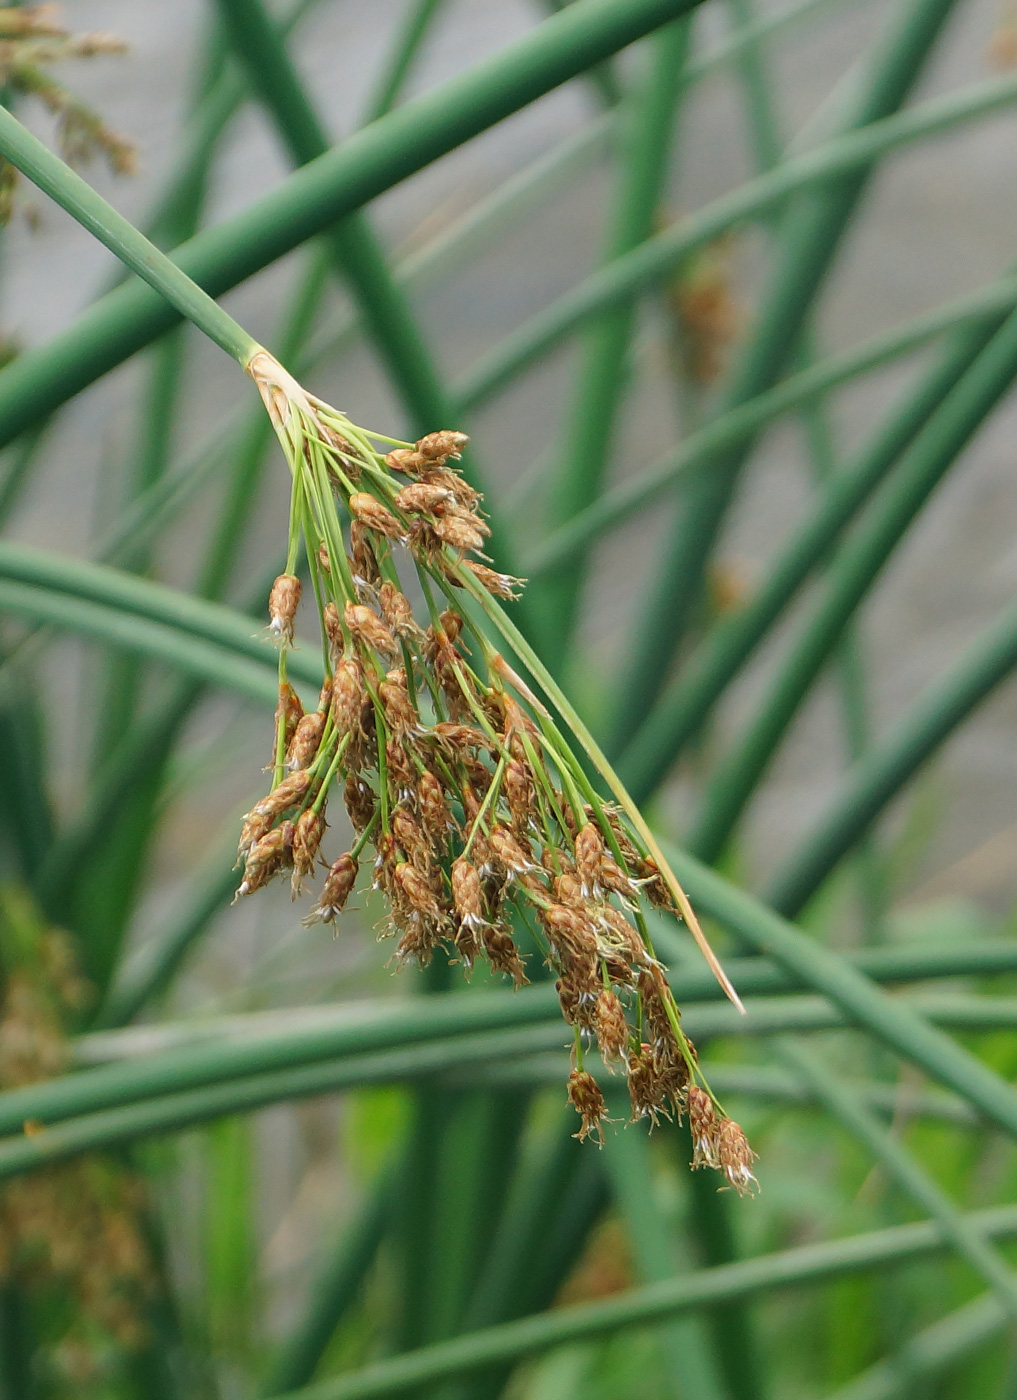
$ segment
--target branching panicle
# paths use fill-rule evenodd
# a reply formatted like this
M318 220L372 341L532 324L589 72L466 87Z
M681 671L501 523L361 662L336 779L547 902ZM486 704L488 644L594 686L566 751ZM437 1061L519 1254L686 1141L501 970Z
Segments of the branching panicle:
M251 364L294 476L288 569L271 590L270 629L280 646L280 703L276 721L276 782L246 818L239 850L245 868L237 896L252 893L277 874L290 872L294 898L312 876L326 829L326 805L338 785L357 837L354 849L333 861L307 922L333 923L356 889L363 849L373 844L370 884L388 901L380 936L395 938L395 962L427 965L439 946L468 973L482 961L520 987L527 981L524 956L513 937L513 923L527 925L554 974L563 1016L575 1033L576 1063L568 1093L582 1120L579 1136L602 1140L606 1110L600 1088L582 1060L582 1047L597 1042L604 1064L627 1074L634 1118L713 1111L711 1133L697 1136L697 1161L715 1164L738 1191L752 1186L751 1149L706 1088L666 979L648 940L642 902L694 919L679 888L628 812L598 797L575 750L525 681L508 665L459 600L468 595L487 613L495 630L508 626L494 599L513 597L519 582L473 559L490 535L478 493L453 466L468 441L463 433L443 431L381 453L374 437L299 387L262 351ZM286 679L286 652L294 643L301 557L319 609L329 673L316 710L304 715ZM418 620L399 579L408 566L415 569L428 614Z

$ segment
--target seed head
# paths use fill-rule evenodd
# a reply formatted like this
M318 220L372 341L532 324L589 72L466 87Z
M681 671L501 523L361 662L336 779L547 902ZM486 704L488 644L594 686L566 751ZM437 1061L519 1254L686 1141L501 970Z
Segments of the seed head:
M248 854L245 866L243 879L235 895L235 900L261 888L277 873L291 862L295 827L288 821L269 832L253 845Z
M471 560L463 560L463 567L473 574L491 596L511 601L519 598L521 589L526 581L497 571L477 561Z
M354 519L350 526L351 548L350 564L353 576L356 583L362 586L373 587L380 581L380 571L376 555L367 529L359 520Z
M406 530L392 512L372 495L366 492L358 492L351 495L348 504L351 514L367 528L386 537L400 540L405 538Z
M371 786L355 773L350 773L347 777L344 790L344 802L354 829L358 834L366 829L373 817L376 809L376 796Z
M379 694L388 727L398 738L403 739L422 733L420 717L411 703L408 691L404 684L394 680L387 679L379 685Z
M465 512L473 512L478 506L483 497L456 471L445 466L435 470L428 471L427 478L428 483L448 491L458 506ZM485 532L490 533L484 525Z
M716 1154L719 1164L731 1187L741 1195L751 1195L758 1191L759 1185L750 1167L757 1155L752 1151L741 1127L730 1118L723 1118L717 1136Z
M330 868L318 901L312 908L304 922L307 926L317 922L333 922L345 906L351 893L356 885L359 867L357 860L349 853L345 853L336 860Z
M451 869L451 880L454 908L462 923L475 929L483 927L487 921L484 917L482 883L476 867L463 855L453 862Z
M516 945L505 925L486 923L483 929L483 937L484 947L493 970L511 976L516 990L528 983L522 958Z
M286 766L290 771L307 768L317 753L328 715L319 710L303 716L298 725L286 756Z
M421 632L414 620L411 605L403 593L392 583L386 580L381 583L378 590L378 599L381 612L386 624L395 635L406 640L417 640Z
M309 773L305 770L298 770L288 775L265 797L255 804L250 813L246 814L245 820L257 816L266 816L273 819L300 802L308 790L311 781Z
M648 1117L654 1127L658 1126L660 1115L671 1118L667 1106L667 1093L663 1082L655 1066L651 1047L643 1043L638 1054L630 1056L628 1066L628 1084L633 1122Z
M687 1092L687 1102L689 1117L689 1124L694 1146L693 1167L708 1166L717 1169L720 1165L718 1154L720 1129L722 1120L718 1119L714 1105L709 1095L697 1085L691 1085Z
M439 780L429 769L425 769L417 778L417 800L422 824L430 840L437 845L444 843L452 823L452 819L442 785Z
M614 991L606 989L597 998L594 1020L599 1049L606 1063L626 1061L629 1031L622 1003Z
M434 919L439 919L441 912L429 883L412 865L406 862L400 862L394 866L393 876L396 886L405 897L410 907L417 912Z
M455 513L436 518L432 527L440 540L458 550L466 550L479 551L483 546L484 538L473 517Z
M390 788L398 802L412 802L416 780L416 770L404 746L398 739L393 737L389 739L386 745L386 758Z
M509 874L518 874L534 868L532 856L508 828L496 824L488 834L488 842L493 856L498 864Z
M429 846L419 826L413 816L402 806L396 808L392 815L392 830L399 847L406 857L425 876L430 872L432 864Z
M573 1106L580 1115L582 1121L580 1131L575 1135L581 1142L592 1135L602 1147L604 1141L602 1124L607 1118L607 1111L603 1095L592 1075L586 1071L573 1069L570 1075L567 1088L568 1097Z
M269 629L275 639L288 646L292 646L294 639L294 621L301 595L302 587L299 579L293 575L283 574L276 578L271 589L268 608L270 621Z
M575 854L576 866L584 893L588 898L600 891L600 868L605 853L603 841L599 828L590 821L580 828L575 837Z
M343 634L338 607L334 601L329 601L324 607L322 616L323 626L328 644L330 658L334 667L343 654L345 647L345 640Z
M441 510L450 503L454 503L454 497L447 487L426 480L413 483L401 489L396 498L396 505L407 514L429 514Z
M405 475L417 476L429 463L422 453L408 448L400 448L389 452L385 459L389 468Z
M344 615L345 623L351 634L365 645L386 656L395 656L399 649L397 641L385 623L366 605L349 603L345 605Z
M509 810L513 826L519 834L526 831L532 824L535 813L534 789L526 766L512 758L507 764L503 774L502 787Z
M316 812L313 808L309 808L300 815L295 825L293 840L293 872L291 884L291 893L294 900L302 891L303 879L312 873L317 855L326 827L325 816L320 812Z
M238 846L238 855L237 864L244 860L252 848L271 828L274 818L268 814L248 815L244 821Z
M304 713L302 704L293 687L285 682L281 682L279 688L279 698L275 715L277 738L282 725L283 743L284 749L288 747L298 724Z
M366 695L364 683L364 667L356 656L342 658L336 665L333 680L332 715L335 729L340 738L358 729Z
M458 459L470 438L464 433L452 430L442 430L428 434L417 442L416 448L421 457L429 461L444 461L450 457Z

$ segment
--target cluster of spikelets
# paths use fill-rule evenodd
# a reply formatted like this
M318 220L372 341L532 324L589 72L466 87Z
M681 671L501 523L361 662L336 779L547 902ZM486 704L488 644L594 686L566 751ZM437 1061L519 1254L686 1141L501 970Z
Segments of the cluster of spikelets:
M317 400L306 400L302 411L292 407L280 433L294 476L290 564L271 591L269 628L281 647L272 790L247 813L238 847L243 873L237 896L251 894L277 875L288 873L295 898L320 862L327 872L307 922L334 922L361 881L384 894L388 910L381 934L395 938L395 960L425 966L440 947L468 973L480 959L521 987L528 974L512 928L523 926L555 975L562 1014L573 1030L574 1064L567 1092L582 1121L579 1136L602 1139L605 1100L582 1055L595 1039L606 1066L626 1073L634 1118L690 1115L696 1136L696 1164L717 1166L739 1192L753 1188L752 1153L739 1127L721 1113L703 1081L662 967L651 951L640 901L677 913L672 890L617 808L601 800L544 707L472 622L462 596L512 598L518 582L467 556L480 550L489 534L477 494L453 466L467 440L461 432L438 432L382 455L371 437ZM302 586L295 572L297 538L302 542L321 620L327 675L316 709L305 713L285 673ZM357 840L330 865L320 858L328 802L339 791ZM396 564L414 564L429 620L421 626L400 582Z
M155 1286L154 1267L141 1225L140 1185L118 1162L98 1156L86 1156L16 1177L0 1186L0 1284L50 1298L62 1294L68 1299L69 1330L59 1338L50 1361L59 1370L73 1357L76 1374L93 1378L109 1364L109 1349L134 1350L146 1339L145 1308ZM69 1042L64 1019L79 1009L89 990L79 975L67 936L49 928L34 936L35 956L20 967L7 970L0 1010L0 1089L18 1088L59 1074L69 1069ZM9 928L18 913L6 896L1 911ZM37 1126L26 1122L27 1134Z

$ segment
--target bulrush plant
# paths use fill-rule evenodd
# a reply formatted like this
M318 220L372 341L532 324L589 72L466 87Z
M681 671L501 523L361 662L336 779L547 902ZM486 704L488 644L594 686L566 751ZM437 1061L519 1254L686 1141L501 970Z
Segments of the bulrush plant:
M516 597L522 581L494 570L481 552L490 533L477 493L455 466L468 440L460 431L436 431L410 445L365 430L297 385L268 353L258 350L249 363L293 474L287 564L269 594L269 631L279 649L279 684L269 793L246 814L239 844L240 898L287 874L296 898L321 866L327 873L305 923L334 923L361 882L382 893L389 908L380 933L395 940L395 961L425 966L440 947L468 973L480 959L521 987L528 977L512 926L522 924L554 973L562 1014L574 1032L568 1097L581 1118L578 1136L602 1141L606 1103L585 1055L595 1041L604 1064L626 1073L634 1119L693 1116L696 1164L717 1167L739 1193L754 1189L753 1154L739 1128L723 1114L703 1077L646 924L644 904L682 918L707 948L687 900L624 792L619 803L604 801L591 783L577 748L616 790L617 781L585 731L570 745L549 710L491 642L488 627L524 659L535 680L553 697L557 689L497 603ZM286 674L304 568L319 617L326 678L315 710L306 713ZM338 794L357 836L351 848L329 864L321 856L328 801ZM399 578L413 570L427 615L418 620Z
M477 494L456 468L467 436L445 429L411 444L364 430L304 388L204 292L14 118L0 107L0 154L30 177L243 367L257 386L290 468L292 483L286 568L270 590L268 628L279 650L279 686L269 792L247 813L241 834L239 899L288 874L296 897L320 866L328 799L338 789L357 836L352 848L331 862L308 919L333 924L362 879L384 895L389 909L381 934L395 938L395 961L426 965L440 946L469 973L479 958L520 986L527 980L524 959L511 929L516 915L555 974L562 1012L574 1035L568 1097L580 1116L579 1137L603 1141L606 1102L585 1058L595 1041L606 1065L626 1072L634 1119L680 1118L694 1108L695 1164L716 1167L739 1193L754 1189L753 1152L707 1086L646 925L646 903L683 919L729 998L742 1007L643 817L568 700L502 607L522 582L494 570L482 552L490 533ZM303 563L319 615L325 677L316 709L306 715L286 673L303 587ZM550 711L490 640L490 632L519 660L584 755L582 762ZM415 572L427 617L417 621L396 565ZM586 767L597 773L614 800L603 801Z

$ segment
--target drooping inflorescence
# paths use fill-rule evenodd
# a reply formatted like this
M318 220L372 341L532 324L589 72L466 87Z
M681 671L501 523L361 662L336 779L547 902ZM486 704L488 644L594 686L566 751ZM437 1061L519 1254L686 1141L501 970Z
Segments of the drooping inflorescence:
M602 799L550 713L495 648L477 612L499 627L498 599L512 599L521 583L478 558L490 535L478 494L454 466L468 440L462 432L439 431L406 445L366 432L295 384L268 355L251 365L291 466L293 487L288 565L271 590L268 627L280 650L272 790L247 813L239 843L240 897L287 873L295 898L323 867L324 880L305 922L334 923L361 881L384 894L388 910L381 933L395 940L395 960L425 966L440 947L468 973L481 960L520 987L529 979L516 935L521 928L553 971L563 1016L573 1030L573 1067L567 1095L581 1117L580 1137L601 1139L606 1103L583 1055L595 1042L606 1065L626 1073L634 1118L680 1117L701 1101L709 1104L694 1164L718 1167L740 1193L753 1188L752 1155L739 1128L724 1116L706 1085L645 923L645 903L689 918L688 903L620 806ZM285 671L298 605L307 592L298 575L300 556L320 617L326 678L315 708L305 713ZM321 856L328 801L342 801L357 839L330 863ZM406 588L422 598L415 610Z

